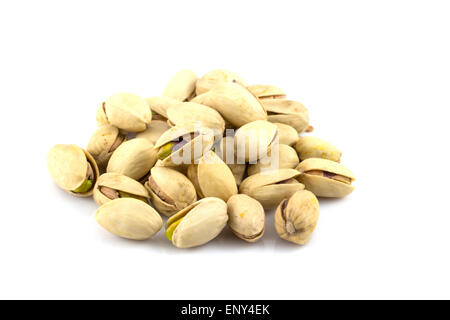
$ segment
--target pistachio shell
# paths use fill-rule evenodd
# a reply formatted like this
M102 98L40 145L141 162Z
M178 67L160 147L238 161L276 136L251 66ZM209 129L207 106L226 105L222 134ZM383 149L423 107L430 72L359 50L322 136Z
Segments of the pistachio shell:
M86 151L76 145L66 144L58 144L51 148L47 156L47 167L51 176L60 188L73 195L80 197L87 197L91 196L93 192L93 188L86 192L79 193L73 191L80 187L85 181L89 163L93 172L93 183L94 185L99 175L99 171L96 163L93 157Z
M158 211L168 217L188 206L197 200L195 188L189 179L185 176L177 171L170 168L162 167L156 167L152 168L150 177L158 187L159 190L153 190L149 182L145 182L145 188L149 191L152 203ZM165 196L170 198L170 202L166 201L159 195L155 192L163 192Z
M275 216L275 228L280 237L288 241L302 245L306 244L309 240L317 224L319 217L319 203L314 194L306 190L302 190L293 194L290 198L283 201L277 208Z
M287 198L297 191L304 189L304 185L300 183L296 183L295 178L301 174L298 171L293 169L280 169L278 170L255 174L246 178L240 185L239 189L240 193L246 194L260 202L264 208L269 209L279 204L282 200ZM288 182L286 183L279 183L281 182Z
M152 120L152 122L148 125L146 130L137 134L135 138L142 138L146 139L153 144L155 144L161 135L165 132L170 128L166 121L156 120Z
M204 198L180 211L169 219L166 224L166 229L181 219L178 225L173 232L172 241L173 245L180 248L188 248L198 246L205 244L218 236L225 226L228 220L227 210L227 206L225 202L218 198Z
M266 111L259 100L254 96L244 87L235 83L220 83L207 92L194 98L192 102L203 104L211 107L220 113L223 117L226 120L236 127L240 127L247 123L258 120L267 120L267 115Z
M246 86L246 82L240 76L233 72L227 70L219 69L210 71L204 75L197 81L196 88L196 94L199 95L209 91L215 86L220 83L237 83L241 85Z
M105 168L114 150L123 142L127 140L127 137L120 134L119 129L113 126L109 125L104 125L106 126L99 127L97 131L92 135L90 139L87 147L87 151L92 155L100 168Z
M310 158L301 162L297 167L297 169L301 174L298 178L299 181L304 184L306 189L309 190L319 197L343 197L353 192L354 186L350 184L355 180L353 173L346 167L336 162L330 160L317 158ZM349 184L336 180L331 177L321 176L307 173L311 171L323 171L330 174L337 175L348 178L351 182Z
M112 125L124 130L132 132L140 132L146 130L146 124L151 122L152 115L147 103L140 97L131 93L120 93L108 97L103 105L104 112L105 112L107 121Z
M265 213L261 204L254 199L244 194L239 194L231 196L227 202L229 220L227 221L230 228L237 237L249 242L255 242L263 236L265 229Z
M292 127L286 124L280 123L274 123L277 127L278 133L279 143L291 146L295 144L298 141L299 137L298 133L295 128Z
M108 231L120 237L136 240L145 240L156 234L162 227L162 220L158 213L151 207L142 201L130 198L120 198L108 202L99 207L95 213L95 218L100 225Z
M294 169L299 163L299 159L295 150L291 147L283 144L279 144L274 147L269 151L268 158L258 160L257 164L248 165L248 176L253 175L261 172L279 169L283 169L287 168ZM271 156L273 151L278 150L278 159L273 159L274 163L271 163Z
M120 174L111 172L103 174L99 177L97 182L94 188L93 195L94 200L98 205L102 205L105 203L114 200L109 198L104 194L100 190L101 187L106 187L114 190L121 191L134 196L145 198L149 198L149 194L143 185L137 181L127 176Z
M216 149L217 151L217 155L225 162L232 172L236 182L237 186L239 186L243 179L245 175L247 167L246 163L238 163L237 160L236 154L234 151L234 137L230 136L226 136L221 140ZM229 153L226 151L229 150Z
M304 131L308 127L309 121L309 113L305 106L299 102L294 101L290 100L278 99L262 99L261 102L268 113L268 121L275 123L283 123L289 125L295 129L300 133Z
M98 127L109 125L109 122L106 116L105 109L105 103L103 102L97 109L96 115L96 119Z
M162 116L166 118L168 118L167 111L170 107L174 106L180 103L180 101L172 98L160 96L153 96L155 97L150 97L145 99L146 103L147 103L151 110Z
M301 160L304 160L310 158L321 158L331 160L331 161L340 162L342 152L330 143L324 140L315 137L309 136L300 137L296 144L296 149L298 153Z
M188 171L187 173L189 178L193 183L200 198L207 197L216 197L226 201L233 195L237 193L237 187L235 179L230 169L213 151L209 151L200 159L199 164L192 164L188 167Z
M217 130L223 133L225 126L225 122L221 115L215 110L207 106L196 103L190 102L184 102L171 107L167 111L168 118L171 123L175 126L182 127L193 127L194 125L198 125L215 130Z
M259 159L265 157L270 150L271 144L274 142L277 135L277 127L273 124L267 121L262 120L258 120L247 124L238 129L235 134L234 141L236 156L239 161L254 162Z
M197 76L192 70L180 70L171 78L164 91L162 95L165 97L173 98L179 101L184 101L188 99L192 95L195 90L196 86Z
M157 154L153 147L153 144L147 140L142 138L136 138L121 144L114 152L109 161L107 168L107 172L114 172L122 174L134 179L139 180L146 176L156 162L157 158Z
M250 92L257 97L261 99L272 98L285 98L286 96L285 92L281 89L275 86L269 85L252 85L247 87Z

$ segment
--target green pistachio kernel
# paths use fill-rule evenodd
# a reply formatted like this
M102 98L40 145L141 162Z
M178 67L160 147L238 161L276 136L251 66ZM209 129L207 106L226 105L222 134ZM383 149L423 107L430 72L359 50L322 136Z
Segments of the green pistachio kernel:
M159 150L158 154L158 158L161 160L163 160L169 156L172 152L172 148L174 144L174 142L170 142L162 146Z
M87 179L83 181L83 182L79 187L72 191L75 193L83 193L87 192L91 189L93 182L92 180L88 179Z
M174 232L176 228L182 220L183 219L180 219L174 222L167 228L165 233L166 237L169 241L172 241L172 237Z

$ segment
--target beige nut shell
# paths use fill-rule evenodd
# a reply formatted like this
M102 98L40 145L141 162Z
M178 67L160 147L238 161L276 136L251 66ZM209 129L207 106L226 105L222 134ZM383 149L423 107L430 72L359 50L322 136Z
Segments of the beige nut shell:
M171 98L180 101L184 101L190 97L193 93L195 91L197 79L197 75L191 70L184 69L186 70L181 70L176 73L170 80L163 92L162 96Z
M228 221L228 225L234 234L238 237L249 242L255 242L263 236L265 229L265 213L261 204L254 199L244 194L237 194L229 198L227 202L229 220Z
M243 179L245 175L247 167L246 163L238 163L237 160L236 154L234 151L234 137L230 136L225 136L221 140L216 149L217 153L216 154L225 162L232 172L235 179L237 185L239 186ZM230 150L228 155L227 150Z
M223 83L236 83L246 87L246 82L242 77L231 71L222 69L213 70L208 72L201 77L197 82L196 87L196 94L199 95L209 91L218 84Z
M118 128L111 125L106 125L98 128L98 129L91 137L88 143L87 147L87 151L93 156L97 163L100 168L105 168L112 154L110 150L120 133ZM124 136L124 141L128 140Z
M272 85L251 85L246 88L251 92L251 93L260 99L277 98L275 99L285 98L286 96L285 92L280 88Z
M272 147L269 153L268 158L260 159L256 164L248 165L248 176L258 173L272 170L289 168L292 169L296 168L299 163L299 159L297 154L295 150L291 147L283 144L280 144ZM273 152L278 149L278 166L275 165L275 158L273 164L270 159Z
M160 115L166 118L168 118L167 114L167 110L171 107L180 103L180 101L172 98L160 96L153 96L155 97L150 97L145 99L146 102L150 109Z
M299 134L298 134L297 130L289 125L281 123L274 123L277 127L278 133L279 143L291 146L295 145L299 138Z
M311 136L304 136L299 138L297 142L295 147L298 153L301 160L304 160L310 158L321 158L331 160L331 161L340 162L342 152L337 148L329 142L319 138Z
M167 123L167 121L157 120L152 120L152 122L148 125L146 130L142 132L138 133L137 132L136 138L142 138L146 139L153 144L156 144L157 141L163 133L169 129L170 129L170 127Z
M283 123L289 125L295 129L300 133L304 131L308 127L309 121L309 113L307 109L304 105L299 102L291 100L279 99L264 99L260 101L269 114L268 117L268 121L275 123Z
M132 93L119 93L111 96L106 99L104 105L104 109L107 121L112 125L129 132L140 132L146 130L146 124L150 123L152 118L151 111L144 99Z
M225 128L225 122L221 115L215 110L207 106L196 103L190 102L184 102L171 107L167 111L168 118L170 122L173 126L190 128L196 125L204 127L223 132Z

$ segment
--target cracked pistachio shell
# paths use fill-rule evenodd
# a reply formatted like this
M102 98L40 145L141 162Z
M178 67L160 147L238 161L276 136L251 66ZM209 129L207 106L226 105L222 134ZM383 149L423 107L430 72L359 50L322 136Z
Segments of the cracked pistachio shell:
M299 138L298 132L292 127L288 125L281 123L274 123L277 127L278 133L279 143L291 146L295 145Z
M153 96L155 97L150 97L145 99L146 102L152 111L153 111L159 115L167 119L168 118L167 114L167 110L171 107L176 105L180 103L180 101L172 98L160 96Z
M265 213L261 204L254 199L244 194L238 194L231 196L227 202L229 220L228 221L228 225L234 234L238 237L249 242L255 242L263 236L265 229Z
M147 103L140 97L131 93L120 93L108 97L102 106L104 113L104 115L97 113L97 121L105 118L108 123L126 131L133 132L140 132L146 130L146 124L151 123L152 115Z
M268 121L275 123L283 123L289 125L295 129L300 133L307 129L309 122L309 113L305 106L299 102L294 101L290 100L278 99L264 99L260 101L268 112Z
M306 189L309 190L319 197L343 197L353 192L354 187L351 183L355 180L353 173L347 168L339 163L330 160L317 158L310 158L301 162L296 168L301 174L298 178L299 181L304 184ZM325 174L321 175L313 174L314 173L322 172ZM341 178L340 180L336 180L336 178ZM341 180L347 180L347 183Z
M148 125L146 130L142 132L138 133L137 132L136 138L143 138L147 140L153 144L156 144L157 141L162 134L169 129L170 129L170 127L167 123L167 121L156 120L152 120L152 122Z
M239 128L236 132L234 139L234 145L237 159L241 162L243 161L247 162L254 162L266 156L270 150L272 143L275 142L277 135L277 127L272 123L262 120L258 120L249 123Z
M172 77L163 92L162 96L171 98L180 101L184 101L191 97L196 88L197 76L192 70L180 70Z
M202 199L187 207L171 217L166 224L166 235L168 230L174 223L178 223L171 237L172 244L179 248L187 248L199 246L207 243L217 237L226 225L228 220L227 207L226 203L222 200L218 198L213 198L211 197Z
M189 179L179 172L173 169L165 167L155 167L151 169L151 174L148 181L145 183L145 187L149 192L152 203L158 211L168 217L183 209L197 200L195 188ZM149 183L150 179L152 179L152 184Z
M157 160L157 154L153 147L153 144L147 140L142 138L137 138L130 140L123 143L114 151L108 163L107 172L113 172L122 174L134 179L139 180L145 177L156 162Z
M217 154L227 165L230 169L235 179L237 186L239 186L242 181L247 169L247 165L244 163L241 164L237 162L237 158L234 149L234 137L230 136L226 136L221 140L217 148ZM231 150L228 155L227 150Z
M50 174L53 179L60 188L75 196L82 197L88 197L92 195L93 191L93 187L99 175L99 171L96 163L93 157L88 152L76 145L68 144L57 144L51 148L47 156L47 167ZM92 169L94 178L93 179L92 187L89 191L82 193L73 192L85 182L88 169L88 162Z
M278 87L270 85L252 85L247 87L250 92L254 95L260 99L271 99L269 98L277 99L281 99L286 97L286 95L284 91Z
M114 150L123 142L127 140L127 137L119 132L119 129L113 126L109 125L105 125L98 128L98 130L92 135L90 139L87 147L87 151L92 155L100 168L106 168L108 162Z
M304 160L310 158L321 158L326 159L337 162L340 162L342 152L337 148L330 143L322 139L310 136L304 136L300 137L295 146L301 160Z
M284 169L288 168L293 169L299 164L299 159L295 150L291 147L283 144L279 144L271 149L267 158L261 159L255 164L248 165L248 176L258 173L273 170L280 169ZM272 152L276 151L278 147L278 161L275 157L272 161L271 158Z
M223 117L226 120L236 127L240 127L247 123L258 120L267 120L267 113L260 101L249 91L244 87L235 83L221 83L214 87L208 92L194 98L192 102L198 103L209 106L219 112Z
M182 174L186 176L187 174L187 170L189 165L185 164L180 164L182 165L172 166L166 166L169 167L171 169L175 170ZM158 159L156 163L155 162L155 167L165 167L162 162L164 161Z
M137 181L127 176L120 174L110 172L112 173L105 173L100 176L94 188L93 195L94 200L98 205L102 205L105 203L114 200L109 198L104 194L100 190L101 187L105 187L122 192L124 192L132 196L145 198L149 199L149 194L143 185Z
M277 232L282 239L301 245L307 244L318 222L320 209L319 208L319 202L314 194L307 190L302 190L293 194L290 198L283 201L278 207L275 214L275 227Z
M246 87L246 83L244 79L235 73L227 70L219 69L217 70L213 70L208 72L199 79L196 84L196 94L199 95L209 91L218 84L223 83L236 83Z
M246 194L260 202L264 208L269 209L275 207L284 199L289 197L298 190L303 190L305 186L294 179L301 174L297 170L291 169L280 169L278 170L260 173L247 177L241 184L239 188L240 193Z
M167 111L168 118L171 124L171 125L181 127L192 127L195 125L199 125L203 127L208 128L219 131L223 133L225 126L225 122L221 115L215 110L207 106L196 103L190 102L184 102L171 107Z
M162 160L160 163L161 166L167 166L172 167L184 164L192 164L197 159L210 150L214 142L214 134L209 130L190 128L172 127L161 135L154 147L157 151L164 145L185 135L193 133L198 134L197 136ZM181 163L177 162L181 161Z
M226 201L233 195L238 193L236 182L233 174L230 169L213 151L208 151L200 160L198 164L191 164L188 168L187 175L192 182L200 198L211 197L216 197Z
M150 206L142 201L131 198L120 198L107 202L99 207L95 213L95 218L102 227L111 233L117 236L128 239L137 240L145 240L155 235L162 227L162 220L159 214Z

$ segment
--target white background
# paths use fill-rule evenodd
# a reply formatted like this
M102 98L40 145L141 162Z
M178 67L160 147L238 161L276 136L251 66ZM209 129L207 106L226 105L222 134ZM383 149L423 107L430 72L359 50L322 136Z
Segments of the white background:
M444 1L126 1L1 1L0 8L0 97L2 150L1 155L0 298L220 298L224 299L377 298L450 298L449 128L450 86L450 4ZM330 141L343 150L342 163L352 169L357 177L355 193L342 200L321 200L321 216L312 240L305 246L299 247L279 239L273 228L273 213L268 213L266 235L259 243L249 244L239 240L228 230L208 245L192 250L175 249L161 233L147 242L133 242L114 237L99 227L93 216L96 206L92 199L77 199L58 189L46 171L46 152L55 143L75 143L84 147L96 128L95 113L97 106L106 96L126 90L146 97L160 94L172 74L183 68L191 68L201 75L212 69L227 68L240 74L251 84L274 84L284 89L290 98L303 102L309 110L315 135Z

